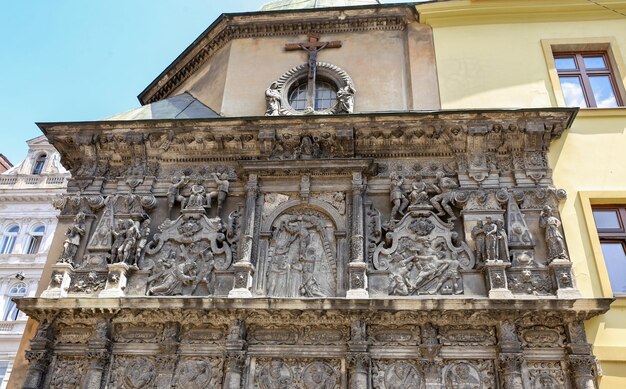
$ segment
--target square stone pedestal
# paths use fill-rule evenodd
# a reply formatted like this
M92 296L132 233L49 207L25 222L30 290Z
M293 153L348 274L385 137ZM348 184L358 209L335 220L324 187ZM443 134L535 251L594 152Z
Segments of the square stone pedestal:
M56 263L52 268L52 273L49 286L41 295L42 298L58 298L67 297L69 288L71 283L71 278L74 272L73 266L68 263Z
M346 298L352 299L369 298L369 295L367 289L367 276L366 272L367 268L367 264L364 262L352 262L348 264L350 288L346 294Z
M100 292L99 297L124 297L128 279L128 273L132 268L126 263L121 262L119 263L111 264L107 266L108 270L108 274L105 289Z
M581 298L582 296L580 292L576 287L572 270L572 263L566 259L554 259L548 266L553 276L553 278L557 287L556 293L558 298L567 299L572 299Z
M252 292L251 294L250 288L252 284L252 277L254 273L254 266L249 262L238 262L233 265L234 273L234 284L233 289L229 292L228 297L231 298L248 298L252 297Z
M486 274L489 290L489 298L498 299L508 299L513 298L513 294L508 288L508 284L506 274L506 268L511 264L503 261L487 261L484 266L484 270Z

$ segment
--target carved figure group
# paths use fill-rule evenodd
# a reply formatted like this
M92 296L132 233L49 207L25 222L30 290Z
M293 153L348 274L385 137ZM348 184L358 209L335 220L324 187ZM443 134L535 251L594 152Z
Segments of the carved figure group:
M560 231L561 221L554 215L551 207L546 204L541 211L539 223L541 228L544 228L545 232L545 239L548 250L548 260L551 261L557 259L569 260L563 236Z
M303 215L279 222L273 233L273 252L270 259L267 274L267 295L279 297L327 297L328 291L324 292L324 288L320 285L316 275L325 253L320 253L320 246L312 241L315 234L316 240L321 239L315 217Z
M83 212L79 212L75 217L74 224L67 229L66 234L66 238L63 245L63 250L58 262L63 263L68 263L72 265L74 264L74 260L76 255L82 238L85 234L85 215Z
M488 216L485 222L478 221L476 225L472 230L471 233L476 245L476 258L482 260L491 262L500 261L510 262L510 257L508 243L508 239L503 220L492 221L494 220Z
M116 263L123 262L131 266L136 266L142 256L150 234L150 219L148 218L141 222L130 219L124 220L120 220L112 231L113 239L113 243L111 249L110 263Z
M171 250L166 258L158 259L152 271L152 275L148 279L148 295L161 296L174 296L183 294L183 286L191 284L196 278L196 264L190 261L186 260L184 254L177 255L176 250Z
M435 294L449 279L452 283L452 293L457 294L462 293L462 284L460 284L460 275L458 271L459 265L458 261L448 259L441 250L435 250L430 240L424 240L419 244L405 239L400 243L401 247L392 263L393 268L390 274L390 281L389 294L404 296L422 293Z
M417 173L409 191L406 195L402 187L404 183L404 178L396 172L390 173L390 199L393 206L390 217L393 221L399 213L402 216L409 205L421 208L434 208L438 216L442 216L447 215L449 221L455 221L456 217L452 208L455 203L456 190L458 187L458 183L455 179L446 176L444 172L438 171L436 174L436 183L426 183L418 173Z
M179 201L182 210L200 210L212 208L213 198L217 206L217 215L219 216L229 192L230 185L227 173L211 173L211 179L216 183L216 189L206 193L205 186L201 184L201 180L196 179L192 180L187 176L184 175L179 179L174 178L168 190L168 211L170 215L175 204Z

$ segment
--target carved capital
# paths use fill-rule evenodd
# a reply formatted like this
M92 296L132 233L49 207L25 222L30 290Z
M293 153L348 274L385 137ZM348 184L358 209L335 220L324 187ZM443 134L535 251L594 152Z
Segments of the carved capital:
M346 360L348 364L348 369L359 372L364 372L368 370L370 365L371 359L369 353L365 352L357 352L353 353L348 353Z
M25 352L25 357L32 365L47 365L50 361L51 356L49 350L29 350Z

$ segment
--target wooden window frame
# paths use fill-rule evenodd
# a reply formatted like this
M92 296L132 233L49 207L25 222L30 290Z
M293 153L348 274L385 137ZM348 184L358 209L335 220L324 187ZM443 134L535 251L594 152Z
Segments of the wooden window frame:
M593 218L593 211L600 210L613 210L617 211L617 216L621 229L599 228L596 223L596 230L599 240L600 246L601 248L602 243L621 243L625 253L626 251L626 204L612 204L610 205L604 204L602 205L591 205L592 215ZM626 296L624 293L614 294L615 297L622 297ZM594 222L595 224L595 217Z
M560 52L554 53L554 59L567 58L573 58L577 69L556 69L559 77L578 77L581 82L582 91L588 108L598 108L589 77L598 76L608 76L618 107L624 106L622 100L611 61L606 51L571 51L569 52ZM588 69L585 64L584 57L602 57L606 67L601 69Z

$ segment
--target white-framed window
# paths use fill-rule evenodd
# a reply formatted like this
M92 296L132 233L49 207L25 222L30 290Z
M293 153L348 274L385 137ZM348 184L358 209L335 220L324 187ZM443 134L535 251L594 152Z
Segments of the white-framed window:
M9 254L13 251L15 244L16 239L19 232L19 225L12 225L7 227L2 236L2 238L0 241L0 254Z
M3 321L10 321L17 320L20 312L15 303L11 299L14 297L21 297L25 296L27 292L27 287L25 282L19 282L12 285L9 290L7 294L7 300L4 311L3 316Z
M45 231L45 225L38 225L31 229L30 236L27 247L26 254L35 254L39 252Z
M37 175L41 174L45 165L46 160L47 156L45 153L39 155L36 159L33 167L32 174Z

